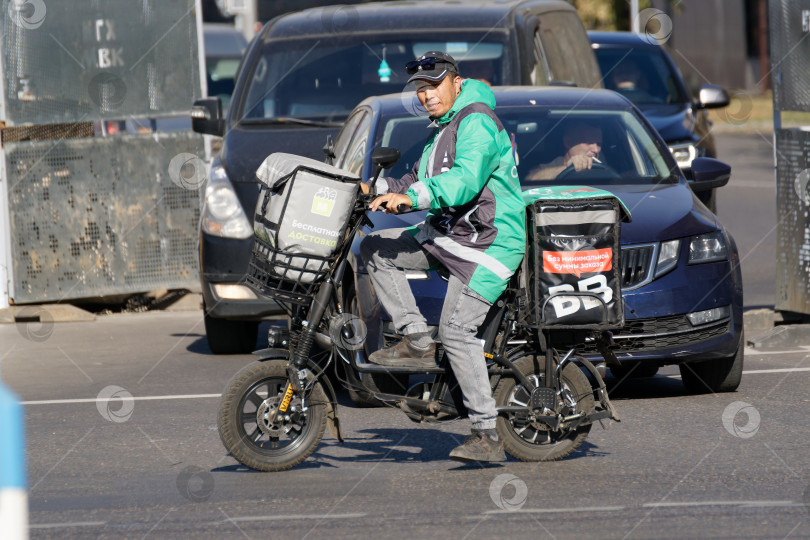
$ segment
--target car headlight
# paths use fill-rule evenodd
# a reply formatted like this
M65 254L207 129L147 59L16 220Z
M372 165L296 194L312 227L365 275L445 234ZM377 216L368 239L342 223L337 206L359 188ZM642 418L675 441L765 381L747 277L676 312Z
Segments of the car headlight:
M680 240L669 240L661 243L656 264L654 277L659 277L675 268L678 264L680 247Z
M695 144L690 142L691 143L684 143L669 145L669 149L675 159L676 162L681 169L691 167L692 162L699 154L698 148Z
M234 190L220 161L216 160L212 165L205 191L205 196L201 222L202 230L210 235L226 238L245 239L250 237L253 233L251 226Z
M689 248L689 264L705 263L726 260L728 257L728 251L725 239L722 231L716 231L714 232L698 235L691 238Z

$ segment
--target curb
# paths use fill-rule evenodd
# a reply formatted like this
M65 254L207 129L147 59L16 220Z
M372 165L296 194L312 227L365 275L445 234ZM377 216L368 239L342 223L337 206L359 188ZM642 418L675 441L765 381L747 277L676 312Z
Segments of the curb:
M810 325L806 324L785 324L773 328L763 333L757 335L747 341L747 346L757 349L792 349L805 346L810 346Z
M18 322L36 322L40 323L65 322L91 322L97 320L94 314L70 304L46 304L44 305L36 305L14 306L7 308L0 309L0 324L14 324Z
M746 346L756 349L787 349L810 346L810 324L804 324L806 320L787 321L783 318L783 314L770 309L757 309L744 312L744 326L746 338Z

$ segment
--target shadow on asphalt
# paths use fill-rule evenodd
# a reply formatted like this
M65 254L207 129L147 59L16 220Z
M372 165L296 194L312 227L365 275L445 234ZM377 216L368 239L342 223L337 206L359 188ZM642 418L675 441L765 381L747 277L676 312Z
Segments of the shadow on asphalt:
M610 400L636 399L667 398L690 396L680 380L660 375L649 377L617 379L609 376L605 381Z
M449 460L447 456L452 449L463 442L463 436L428 428L414 428L409 430L381 428L373 428L355 432L357 436L346 438L344 444L332 439L323 441L312 455L291 470L330 468L340 468L335 462L370 462L413 463L446 462L451 465L450 471L464 471L503 467L503 463L460 463ZM598 450L596 446L586 441L575 452L565 458L566 461L584 458L602 457L609 454ZM233 464L212 469L210 472L247 473L259 473L241 464ZM330 449L340 449L351 452L351 455L333 455ZM506 463L520 462L510 456Z
M213 355L209 347L206 336L201 336L186 347L186 351L198 354L209 355Z
M185 350L196 354L213 355L208 343L207 338L205 334L194 333L192 334L171 334L175 337L189 337L194 336L198 338L187 346ZM267 347L267 334L268 330L271 325L279 325L279 321L264 321L260 323L256 342L253 350L259 350Z

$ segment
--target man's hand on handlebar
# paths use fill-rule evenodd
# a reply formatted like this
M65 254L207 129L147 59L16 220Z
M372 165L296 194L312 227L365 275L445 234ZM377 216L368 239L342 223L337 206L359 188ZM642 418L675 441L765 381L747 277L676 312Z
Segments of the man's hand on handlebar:
M381 209L386 213L398 214L411 208L412 204L410 197L403 194L389 193L378 197L373 201L372 201L369 208L372 212Z

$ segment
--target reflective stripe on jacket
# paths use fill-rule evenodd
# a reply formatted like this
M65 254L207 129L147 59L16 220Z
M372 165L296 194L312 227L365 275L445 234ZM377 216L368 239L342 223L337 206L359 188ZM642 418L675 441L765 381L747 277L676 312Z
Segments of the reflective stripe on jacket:
M509 136L494 113L495 99L492 90L484 83L468 79L463 82L461 91L450 111L435 121L439 129L428 141L419 160L412 171L398 180L386 179L389 192L404 193L411 198L414 209L430 209L425 221L411 230L424 249L436 257L454 275L476 292L491 302L495 301L507 286L509 279L522 260L526 242L525 209Z

